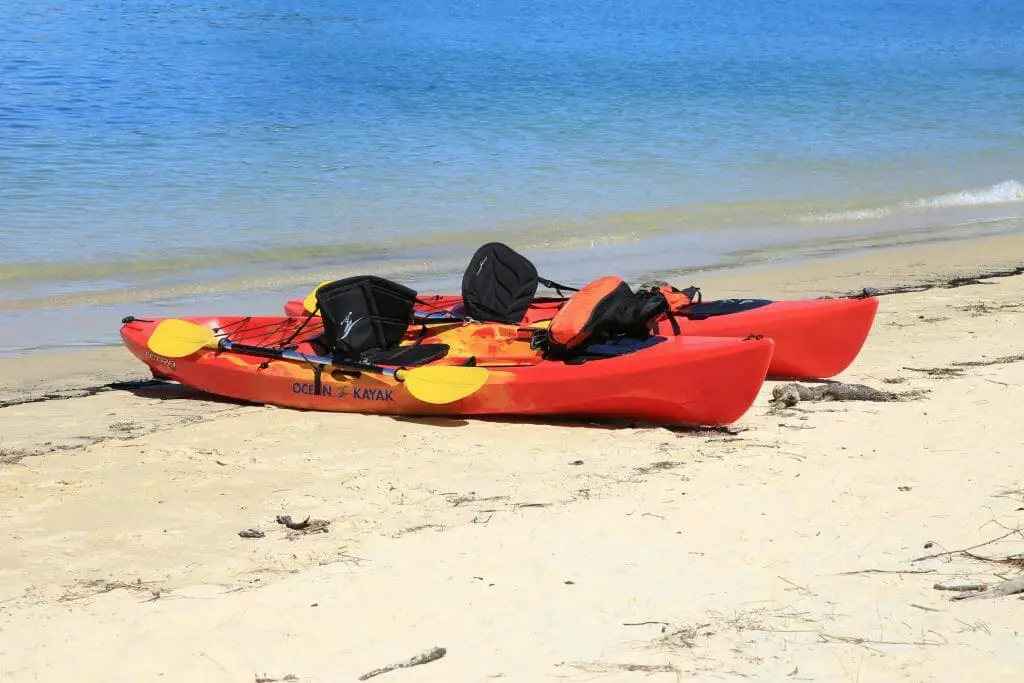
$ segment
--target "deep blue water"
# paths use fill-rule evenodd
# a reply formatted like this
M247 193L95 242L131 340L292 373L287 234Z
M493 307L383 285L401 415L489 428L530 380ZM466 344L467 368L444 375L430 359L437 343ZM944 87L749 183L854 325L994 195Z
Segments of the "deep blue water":
M1024 6L1020 0L824 0L622 1L416 1L147 0L55 2L0 3L0 310L96 303L270 288L311 280L328 269L418 274L456 269L483 240L500 239L531 252L658 238L648 256L652 268L725 261L732 250L852 233L921 230L1020 229L1024 205ZM605 250L601 269L615 273L614 250ZM718 234L683 249L693 232Z

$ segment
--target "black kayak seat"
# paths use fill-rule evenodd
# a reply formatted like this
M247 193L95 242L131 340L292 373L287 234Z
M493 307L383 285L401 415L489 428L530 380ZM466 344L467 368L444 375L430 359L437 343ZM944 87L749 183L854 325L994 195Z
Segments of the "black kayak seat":
M773 300L763 299L738 299L734 298L709 301L692 304L683 308L673 315L681 317L698 320L716 316L725 315L756 309L771 304Z
M446 355L450 348L447 344L417 344L400 346L412 319L417 292L403 285L377 276L365 275L337 280L319 288L316 293L317 307L323 320L324 332L318 341L335 361L342 362L346 360L387 365L417 366L430 362Z
M566 286L539 276L533 262L501 242L490 242L480 247L474 254L464 274L462 284L463 314L477 321L516 324L521 322L534 299L539 284L557 291L577 292L576 288Z
M471 258L463 277L462 284L463 305L469 317L477 321L515 324L522 320L530 306L538 286L538 274L536 268L527 258L500 242L490 242L480 247Z

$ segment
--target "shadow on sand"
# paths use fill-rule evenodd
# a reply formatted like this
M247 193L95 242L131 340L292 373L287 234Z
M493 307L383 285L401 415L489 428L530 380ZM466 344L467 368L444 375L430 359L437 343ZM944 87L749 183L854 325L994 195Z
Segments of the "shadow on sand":
M473 423L487 422L520 425L555 426L567 428L601 429L610 431L628 429L663 429L682 434L724 434L735 435L739 431L727 426L719 427L681 426L647 423L629 420L546 417L540 418L509 416L475 416L468 418L442 416L380 415L398 422L430 426L446 429L464 427ZM103 390L115 390L126 391L143 398L159 400L192 400L223 404L259 406L264 404L233 399L197 390L175 382L156 379L138 381L118 382L104 385ZM294 410L298 412L325 413L330 411L306 410L282 407L283 410Z

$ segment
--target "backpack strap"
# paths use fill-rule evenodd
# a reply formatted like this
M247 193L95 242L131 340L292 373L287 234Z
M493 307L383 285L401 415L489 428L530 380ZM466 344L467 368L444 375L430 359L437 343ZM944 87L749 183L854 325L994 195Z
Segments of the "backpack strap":
M665 315L671 326L674 335L680 335L681 329L677 317L691 306L702 301L702 297L699 287L693 286L680 290L668 284L663 284L650 287L650 292L660 292L667 302Z
M537 279L540 284L550 289L554 289L560 296L563 296L563 291L576 292L580 291L579 289L564 285L542 277L538 277Z

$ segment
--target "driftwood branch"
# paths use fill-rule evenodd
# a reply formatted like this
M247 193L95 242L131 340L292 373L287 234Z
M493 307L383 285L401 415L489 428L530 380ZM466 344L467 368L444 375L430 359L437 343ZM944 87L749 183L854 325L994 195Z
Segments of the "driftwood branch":
M1008 596L1024 592L1024 574L1015 578L1000 583L985 590L953 596L950 600L962 600L985 599Z
M799 401L863 401L886 402L904 401L918 398L926 392L918 390L900 393L883 391L865 385L831 382L811 387L797 383L788 383L774 388L771 404L775 409L795 406Z
M404 661L388 665L368 672L358 677L358 680L366 680L399 668L406 668L431 662L442 658L446 653L446 649L442 647L434 647Z

